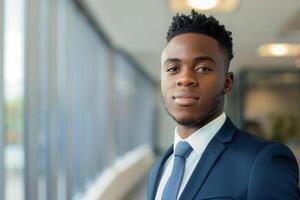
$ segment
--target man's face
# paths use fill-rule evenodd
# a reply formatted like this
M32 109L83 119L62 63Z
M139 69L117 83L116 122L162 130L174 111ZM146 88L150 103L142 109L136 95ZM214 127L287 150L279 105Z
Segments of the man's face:
M226 59L224 53L220 48L218 42L214 39L206 35L195 33L187 33L176 36L168 43L163 52L161 59L161 78L162 100L167 111L178 124L185 126L203 126L207 122L219 115L223 110L224 98L224 94L231 90L233 79L232 73L226 73L225 67Z

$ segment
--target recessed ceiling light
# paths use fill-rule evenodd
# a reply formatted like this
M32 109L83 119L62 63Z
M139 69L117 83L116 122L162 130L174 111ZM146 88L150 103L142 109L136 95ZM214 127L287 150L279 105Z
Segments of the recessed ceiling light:
M292 56L290 57L297 56L300 52L300 45L298 44L280 43L273 43L271 44L267 44L263 45L258 48L258 52L259 56L265 57L269 56L274 57L287 57Z
M235 10L239 2L239 0L169 0L169 5L171 10L175 12L183 11L189 11L192 9L198 10L204 12L231 12Z
M275 56L283 56L287 54L288 52L288 46L284 44L273 44L275 45L271 45L271 50L270 48L271 54L273 54Z
M192 7L196 9L203 10L209 10L214 8L218 5L219 1L220 0L187 0L187 3Z

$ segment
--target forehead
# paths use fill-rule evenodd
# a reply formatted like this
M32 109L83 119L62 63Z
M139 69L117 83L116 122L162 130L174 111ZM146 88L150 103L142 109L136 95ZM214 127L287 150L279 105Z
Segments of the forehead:
M202 55L210 56L213 58L218 60L223 58L224 55L222 54L218 41L210 37L203 34L195 33L184 33L186 34L182 34L175 37L167 44L162 53L161 61L164 62L165 59L170 58L177 58L182 59L192 57L196 57Z

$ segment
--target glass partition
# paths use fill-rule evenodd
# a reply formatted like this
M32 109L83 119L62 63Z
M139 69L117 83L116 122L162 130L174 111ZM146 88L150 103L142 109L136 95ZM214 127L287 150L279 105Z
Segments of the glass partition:
M5 175L5 199L7 200L24 199L24 126L23 128L24 120L23 114L24 110L24 0L4 0L4 40L3 57L4 63L3 67L4 83L4 103L5 109L4 113L5 133L4 137L5 139L4 153Z

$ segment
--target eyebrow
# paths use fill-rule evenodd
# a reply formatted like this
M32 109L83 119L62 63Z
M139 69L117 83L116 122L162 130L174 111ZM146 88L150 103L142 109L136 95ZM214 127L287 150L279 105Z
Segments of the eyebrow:
M197 62L202 62L207 60L212 62L216 64L216 61L212 58L209 56L197 56L199 57L195 57L193 60L193 61L199 63ZM176 58L169 58L165 60L164 63L165 64L170 62L173 63L180 63L181 61L180 59Z
M212 62L216 64L216 62L212 57L208 56L200 56L195 58L194 57L194 61L199 62L206 61L207 60Z
M170 62L171 63L180 63L180 59L176 58L168 58L164 61L164 65L165 64Z

